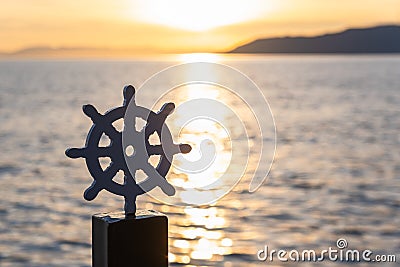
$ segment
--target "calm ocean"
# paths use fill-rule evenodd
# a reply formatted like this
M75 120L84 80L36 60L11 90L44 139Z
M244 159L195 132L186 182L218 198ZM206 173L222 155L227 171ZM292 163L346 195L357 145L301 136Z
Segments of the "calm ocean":
M275 118L277 131L277 147L275 161L268 179L256 193L250 194L246 191L248 184L240 183L232 192L212 206L189 208L169 206L147 197L140 197L138 207L161 211L169 216L170 256L171 266L266 266L267 262L258 262L256 253L266 245L271 249L314 249L319 251L336 246L336 239L345 238L350 249L370 249L376 254L395 254L400 262L400 55L320 56L267 56L220 56L218 61L236 68L249 76L260 87L267 98ZM82 147L91 122L81 111L82 104L92 103L101 113L122 103L121 90L127 83L139 87L147 78L166 67L179 63L178 59L115 61L110 60L66 61L0 61L0 266L91 266L91 214L122 209L122 199L105 192L91 202L86 202L82 196L84 190L92 181L83 160L70 160L64 154L66 147ZM280 266L282 262L274 261L267 265ZM325 265L334 266L340 263L324 262ZM398 266L388 263L383 266ZM289 262L285 266L297 265Z

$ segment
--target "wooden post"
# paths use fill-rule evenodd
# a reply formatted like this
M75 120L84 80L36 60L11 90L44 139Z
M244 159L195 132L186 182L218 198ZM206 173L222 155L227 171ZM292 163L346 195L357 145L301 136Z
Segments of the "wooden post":
M96 214L92 216L92 259L93 267L132 267L136 266L141 267L168 267L168 220L165 215L155 211L149 210L136 211L136 217L131 215L126 215L122 212L114 213L106 213Z

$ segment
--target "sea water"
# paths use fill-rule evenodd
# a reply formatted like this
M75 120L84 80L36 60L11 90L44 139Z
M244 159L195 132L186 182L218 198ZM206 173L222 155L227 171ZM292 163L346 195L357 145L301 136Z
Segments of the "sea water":
M399 262L400 235L400 55L322 56L284 56L251 56L219 56L218 62L233 66L247 75L257 84L267 98L275 118L277 133L277 148L274 162L268 178L259 190L252 194L247 191L248 184L239 183L233 191L213 205L198 207L183 207L169 206L149 197L139 197L138 208L161 211L169 216L169 258L171 265L206 266L264 266L268 263L257 260L257 252L266 246L271 249L314 249L319 251L336 246L336 239L345 238L350 249L370 249L376 254L396 254ZM72 160L63 155L66 147L81 147L92 122L81 111L81 105L92 103L101 113L122 103L122 89L127 83L139 87L147 78L166 67L179 63L175 58L149 60L50 60L46 61L24 60L0 61L0 266L91 266L91 217L93 213L122 210L123 200L104 191L93 202L87 202L82 198L83 192L92 180L83 160ZM275 261L268 264L278 266L283 262ZM327 265L339 265L335 262L323 262Z

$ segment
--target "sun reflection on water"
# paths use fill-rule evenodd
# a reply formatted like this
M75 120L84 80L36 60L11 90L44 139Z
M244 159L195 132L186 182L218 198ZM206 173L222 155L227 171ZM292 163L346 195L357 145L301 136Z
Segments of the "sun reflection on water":
M228 108L234 105L234 100L231 96L216 85L197 83L183 85L175 88L158 100L158 103L173 102L176 107L175 112L167 118L167 123L171 131L177 140L181 143L186 143L191 145L192 149L190 153L175 157L167 179L174 185L186 188L197 188L209 185L217 181L226 171L231 162L232 154L232 150L231 131L236 127L232 123L230 118L231 114L227 112ZM199 99L209 99L224 103L227 108L214 106L212 110L213 118L203 117L197 117L193 118L193 113L180 109L181 105L186 104ZM202 165L200 161L205 158L205 155L211 155L208 164ZM193 163L203 166L201 168L193 168ZM193 104L190 109L203 108ZM184 201L185 194L180 195ZM159 143L159 139L152 142Z
M223 56L218 54L212 53L189 53L187 54L182 54L178 55L178 60L183 63L200 62L209 62L216 63L220 61L221 61Z
M223 191L225 180L220 179L227 171L229 167L232 178L239 173L235 164L245 165L247 157L247 132L238 126L241 118L249 120L253 117L247 106L234 94L227 89L214 84L198 83L191 83L174 87L159 99L154 109L160 108L163 103L174 102L177 109L168 117L166 122L175 140L192 145L192 151L187 154L175 157L167 178L173 185L185 188L200 188L214 183L218 186L212 190L203 190L199 192L187 191L177 192L182 202L192 198L194 194L210 195L209 199L218 199L218 195ZM222 261L226 255L232 254L234 243L225 230L231 226L224 208L216 207L214 202L207 206L195 207L186 207L162 205L158 209L162 212L169 214L170 226L170 245L169 262L187 265L202 265L211 261ZM181 62L192 62L196 61L209 62L219 61L217 55L195 54L181 56ZM215 157L210 164L204 165L204 169L198 169L191 171L190 167L193 162L200 161L207 151L211 151L215 148ZM191 109L180 109L181 106L199 98L221 103L221 106L190 106ZM239 157L243 159L238 163L232 164L233 139L238 140L244 140L243 148L239 148ZM205 109L212 109L213 117L193 117L191 110L196 108ZM236 207L240 207L241 203L237 200ZM233 116L240 117L236 121ZM190 68L186 74L190 75Z
M175 262L187 264L193 260L221 260L221 257L232 252L233 241L229 238L225 237L224 231L222 229L227 226L227 222L224 216L224 212L216 207L209 207L205 208L185 208L183 210L185 218L181 223L184 228L180 228L178 234L171 243L170 262ZM187 260L188 255L190 255L189 262Z

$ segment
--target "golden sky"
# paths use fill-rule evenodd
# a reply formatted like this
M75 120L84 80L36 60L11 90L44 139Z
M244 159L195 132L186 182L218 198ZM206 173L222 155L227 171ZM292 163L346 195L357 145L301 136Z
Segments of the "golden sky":
M211 52L224 51L244 42L263 37L294 35L312 35L342 30L349 27L366 27L381 24L400 24L400 0L87 0L83 1L61 0L6 0L1 2L0 15L0 51L10 52L29 47L79 47L125 49L139 53L146 52Z

